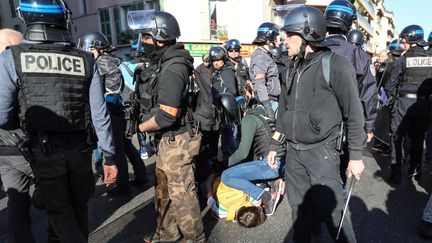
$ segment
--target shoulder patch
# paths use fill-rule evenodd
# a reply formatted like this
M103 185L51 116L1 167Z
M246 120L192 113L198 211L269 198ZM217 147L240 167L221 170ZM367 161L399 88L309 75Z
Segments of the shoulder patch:
M424 67L432 67L432 57L409 57L407 58L406 59L406 66L407 68Z
M27 52L23 52L20 54L21 62L21 68L23 73L42 73L57 74L79 76L85 76L84 58L76 56L54 53Z
M372 63L369 68L370 68L371 75L372 74L375 78L376 74L376 70L374 65Z

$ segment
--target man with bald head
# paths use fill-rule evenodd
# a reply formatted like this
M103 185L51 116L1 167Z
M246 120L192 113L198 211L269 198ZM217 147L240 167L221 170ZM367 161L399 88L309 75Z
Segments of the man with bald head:
M15 45L19 44L23 39L23 37L22 33L19 32L11 29L3 28L5 29L0 29L0 52L4 51L8 46Z
M29 211L31 203L29 192L32 176L32 172L29 164L20 153L16 146L18 141L17 138L23 136L22 129L7 130L0 129L0 173L4 188L8 196L8 242L35 242L31 230L31 220ZM23 40L23 36L20 32L10 29L0 29L0 53L4 51L8 46L17 45Z

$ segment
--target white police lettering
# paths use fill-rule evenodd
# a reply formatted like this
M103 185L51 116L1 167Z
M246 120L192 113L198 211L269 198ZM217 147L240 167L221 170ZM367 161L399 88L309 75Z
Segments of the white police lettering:
M407 68L418 67L432 67L432 57L410 57L406 59L406 66Z
M25 52L26 53L21 53L21 68L23 73L42 73L59 74L81 76L85 76L84 60L82 57L53 53L26 52Z

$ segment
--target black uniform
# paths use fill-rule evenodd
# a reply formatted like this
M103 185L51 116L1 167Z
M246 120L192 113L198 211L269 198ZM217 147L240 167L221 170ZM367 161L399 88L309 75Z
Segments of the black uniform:
M231 60L230 62L234 70L236 79L238 94L242 96L244 96L246 92L245 90L246 84L246 80L250 80L249 72L249 68L247 64L244 60L243 57L239 56L237 60L237 64L234 64Z
M407 133L411 141L410 152L410 160L409 175L420 174L423 150L424 134L428 127L430 110L429 97L432 93L432 58L422 47L414 46L408 50L405 55L398 59L390 80L390 91L395 99L393 109L391 125L392 133L392 180L399 183L400 179L402 156L402 143L404 135Z
M288 200L291 206L294 225L294 242L309 242L311 234L315 230L310 228L313 223L308 219L318 219L327 224L331 235L335 237L344 202L343 190L344 186L338 168L340 162L339 153L335 147L336 141L339 136L339 126L344 118L347 122L349 155L351 160L362 160L362 151L365 146L364 119L361 104L359 99L354 69L344 57L334 54L330 63L330 81L328 85L323 75L321 59L324 52L310 53L302 63L296 63L294 69L289 71L293 74L290 80L282 82L282 90L279 102L279 113L275 129L285 135L289 143L287 153L285 170ZM356 242L351 223L345 218L341 237L342 241Z
M212 93L214 94L214 98L218 93L229 93L235 96L237 96L237 83L235 74L231 62L225 62L224 66L219 69L214 69L216 68L212 67L212 75L211 79L212 85Z
M367 133L373 132L374 125L374 121L376 117L376 109L377 103L376 86L375 69L371 62L370 58L367 55L361 48L351 44L352 43L347 42L346 37L342 35L332 35L327 37L328 40L335 41L339 44L330 46L330 49L334 52L348 59L353 65L355 70L358 83L358 91L360 99L361 100L365 118L365 129Z

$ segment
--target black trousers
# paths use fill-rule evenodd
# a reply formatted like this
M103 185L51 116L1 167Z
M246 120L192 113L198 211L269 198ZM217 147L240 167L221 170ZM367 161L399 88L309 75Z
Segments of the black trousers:
M34 240L31 229L31 222L30 211L31 201L29 193L30 184L33 176L30 165L24 158L23 156L0 156L0 173L6 193L8 197L7 208L8 206L8 242L14 243L27 242L34 242Z
M404 137L407 135L410 140L410 146L409 151L405 151L405 153L409 153L410 161L409 159L410 167L414 168L421 165L422 161L424 139L429 123L429 109L428 102L424 101L406 98L400 98L395 104L392 114L391 124L392 136L391 144L392 150L392 158L391 163L393 172L400 172L403 155L403 145Z
M36 188L32 198L35 206L46 211L49 224L54 233L62 243L74 243L87 242L88 236L88 226L87 203L94 191L95 185L91 164L92 149L85 142L86 136L61 135L57 134L48 137L48 142L52 148L51 151L42 151L38 138L31 136L31 142L33 150L34 158L32 165L33 172L36 180Z
M343 183L339 171L339 154L334 147L328 144L324 144L308 150L304 150L300 151L288 146L285 169L286 187L288 200L292 210L293 230L293 241L304 243L311 242L317 237L319 237L322 223L326 225L331 236L335 239L343 210L345 196ZM338 242L356 242L356 240L350 219L346 216Z

